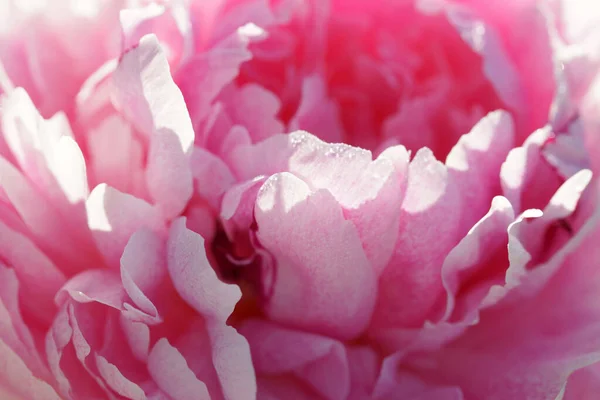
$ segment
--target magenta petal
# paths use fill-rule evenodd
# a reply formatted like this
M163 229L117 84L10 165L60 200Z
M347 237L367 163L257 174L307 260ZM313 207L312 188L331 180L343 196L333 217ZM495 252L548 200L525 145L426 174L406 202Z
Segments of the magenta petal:
M569 378L565 390L563 400L594 400L597 394L600 393L600 363L596 363L573 373Z
M269 178L259 192L256 203L255 216L258 226L258 240L275 258L275 280L272 294L266 306L266 312L273 320L337 337L350 338L357 336L363 331L370 318L376 295L375 271L368 261L361 245L357 230L351 222L345 220L340 206L331 193L323 189L311 193L308 185L290 173L280 173ZM345 295L353 292L351 298ZM346 298L343 303L338 298Z

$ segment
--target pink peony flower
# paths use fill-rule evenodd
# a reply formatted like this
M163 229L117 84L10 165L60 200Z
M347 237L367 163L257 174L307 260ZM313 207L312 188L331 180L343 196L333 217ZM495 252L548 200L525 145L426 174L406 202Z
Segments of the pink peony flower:
M374 400L595 399L600 362L599 254L600 216L597 181L600 125L597 117L599 57L598 7L587 1L353 0L233 0L32 2L0 1L0 290L0 397L8 399L283 399Z

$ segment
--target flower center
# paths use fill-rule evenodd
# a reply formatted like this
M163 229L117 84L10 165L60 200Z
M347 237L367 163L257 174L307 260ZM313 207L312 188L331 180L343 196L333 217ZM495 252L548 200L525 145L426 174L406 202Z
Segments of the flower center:
M214 261L213 265L221 279L225 282L238 285L242 291L242 297L229 321L230 325L249 317L260 315L263 306L271 296L273 288L275 273L275 262L273 258L261 245L256 236L256 223L253 223L250 229L246 232L238 231L229 236L223 227L219 227L211 244L211 253Z
M275 27L265 43L258 43L255 58L243 65L238 84L255 82L278 95L282 103L279 116L283 123L291 122L299 108L305 77L318 75L325 86L327 99L333 101L337 109L337 116L343 132L339 141L378 152L391 145L402 144L414 152L422 147L429 147L439 159L443 160L462 134L467 133L474 124L488 112L505 107L483 72L481 57L471 49L443 14L428 15L416 10L414 4L408 3L373 6L365 16L364 7L354 10L352 5L337 4L328 18L319 24L316 17L297 16L288 25ZM319 132L318 129L331 129L331 125L314 123L310 127L310 132L326 140L331 139L331 132ZM277 52L267 50L277 48Z

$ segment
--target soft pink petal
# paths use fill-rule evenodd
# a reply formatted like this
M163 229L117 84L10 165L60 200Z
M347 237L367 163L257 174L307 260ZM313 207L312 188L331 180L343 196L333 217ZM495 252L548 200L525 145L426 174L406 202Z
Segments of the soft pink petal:
M181 92L172 79L166 58L155 35L148 35L141 39L138 46L123 55L113 77L114 86L113 97L115 104L140 131L149 136L150 142L146 174L146 181L150 195L166 218L172 218L182 211L192 194L192 178L188 159L194 139L194 133L189 115Z
M185 360L179 351L175 348L171 346L168 340L163 338L158 341L154 346L151 351L148 358L148 369L158 386L174 400L186 400L191 399L206 400L210 400L211 398L204 383L198 380L194 374L189 368Z
M123 252L121 259L121 278L123 286L128 295L139 309L153 317L160 319L159 314L152 300L160 285L167 275L167 269L164 264L165 256L164 240L159 236L149 231L141 230L134 233L129 240Z
M462 136L447 157L446 164L453 178L457 183L465 199L464 204L468 208L463 215L464 227L471 227L486 212L493 197L500 192L500 181L499 176L501 166L514 144L514 132L512 120L508 113L501 111L496 111L489 114L474 126L471 132Z
M223 94L226 105L226 109L234 123L244 126L249 132L254 143L267 138L273 135L283 133L284 127L277 117L280 106L280 100L272 93L260 86L255 84L249 84L242 87Z
M344 338L353 338L363 331L370 317L376 294L375 272L362 249L357 230L351 222L345 220L340 206L331 193L323 189L312 192L307 184L290 173L281 173L270 177L261 188L256 201L255 216L258 226L257 236L260 242L275 258L275 268L273 288L266 288L271 294L266 306L266 313L272 320L321 333ZM345 302L340 302L339 298L345 298ZM351 298L345 295L353 292Z
M28 238L12 230L0 222L0 258L11 266L19 281L22 300L21 308L26 312L45 322L49 322L56 310L53 299L59 288L65 283L66 277Z
M118 268L120 258L127 243L132 234L139 229L144 227L162 233L165 229L165 223L156 209L144 201L105 185L101 184L92 191L86 203L88 214L88 223L98 247L110 267Z
M103 120L97 127L90 129L88 138L90 181L98 184L104 183L122 192L129 193L139 198L146 199L144 176L145 172L143 146L139 139L135 137L131 126L119 116L111 115Z
M379 280L379 295L371 325L371 331L396 327L419 327L429 318L435 317L433 309L442 290L441 271L444 260L450 251L460 241L461 215L462 204L456 187L449 178L446 167L435 159L432 153L427 149L421 149L409 165L408 183L400 217L401 224L394 254Z
M503 399L509 398L552 399L558 396L569 375L575 370L598 361L600 354L597 350L600 326L600 311L596 299L599 282L595 260L598 255L596 240L600 224L600 215L597 211L571 240L545 264L539 266L514 290L503 300L482 313L479 324L446 348L433 355L437 366L430 370L422 361L417 361L421 370L461 386L467 398Z
M95 358L99 374L109 387L117 393L122 396L132 400L142 400L146 399L144 391L136 384L128 379L120 372L118 368L103 357L97 354Z
M49 372L43 362L36 348L35 339L29 327L25 322L21 313L19 301L20 290L17 276L14 271L0 264L0 340L18 356L37 377L44 378L48 376Z
M289 130L303 130L314 134L326 141L332 143L338 143L343 141L343 128L340 119L338 107L332 100L327 97L326 88L322 78L318 75L306 77L303 83L302 88L301 102L296 113L289 126Z
M256 320L246 322L241 329L242 334L246 337L250 345L257 374L264 375L280 376L286 374L291 374L306 383L317 393L325 399L330 400L346 399L350 393L350 373L346 351L343 344L332 339L308 333L282 328L270 323Z
M561 178L549 163L544 159L542 151L544 146L552 137L552 133L549 127L545 127L534 132L526 141L522 147L518 147L511 150L502 166L500 174L503 194L511 203L517 213L530 208L543 208L552 195L561 184Z
M186 228L185 219L178 219L172 223L167 248L168 270L174 285L181 297L191 306L203 316L220 321L225 321L232 312L241 295L240 289L236 286L223 283L218 278L207 258L204 248L204 238Z
M328 144L306 132L299 131L286 135L274 136L255 145L239 147L234 153L235 157L232 171L242 179L251 179L260 175L265 175L288 171L303 179L314 189L327 189L339 203L343 210L345 218L355 225L368 258L378 273L385 267L392 253L398 230L400 211L397 206L401 201L404 192L409 154L402 146L391 148L374 160L369 151L343 144Z
M14 352L0 339L0 371L0 388L5 388L13 395L15 399L24 398L46 399L51 400L58 400L61 398L50 385L34 376L20 357ZM2 393L2 389L0 389L0 394Z
M151 3L143 8L125 9L120 11L120 20L122 32L122 48L125 51L137 45L139 41L144 35L152 33L156 34L168 56L169 64L173 66L177 66L191 49L191 33L188 27L179 23L189 19L186 8L173 5L168 8L162 5Z
M498 284L502 284L509 260L507 251L508 239L508 228L515 216L510 204L504 197L495 197L487 215L483 217L448 255L445 260L442 269L442 278L448 295L444 320L456 321L477 312L482 301L492 286Z
M224 398L230 400L251 400L256 398L256 378L248 344L246 340L234 328L224 325L219 322L209 322L207 327L208 335L210 339L212 348L212 361L221 386Z
M208 201L210 205L216 209L219 207L223 194L234 184L235 180L231 172L226 164L222 160L211 153L199 147L195 147L192 154L191 161L192 174L194 178L195 192Z

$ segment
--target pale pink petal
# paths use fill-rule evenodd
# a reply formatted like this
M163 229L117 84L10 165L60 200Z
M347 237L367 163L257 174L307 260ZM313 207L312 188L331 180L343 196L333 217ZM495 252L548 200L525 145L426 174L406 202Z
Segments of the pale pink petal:
M240 290L237 286L226 284L220 281L208 260L204 248L204 239L199 235L187 229L185 223L185 219L181 218L173 222L170 231L167 247L168 270L173 283L179 294L186 302L202 315L208 318L224 321L229 317L241 296Z
M345 218L353 223L357 229L367 256L378 273L385 267L392 253L398 230L400 211L397 204L401 202L405 187L409 154L402 146L391 148L374 160L369 151L343 144L328 144L306 132L299 131L286 135L277 135L255 145L240 147L234 151L235 159L232 168L234 173L243 179L251 179L257 176L288 171L303 179L314 189L326 189L332 194L342 207Z
M492 286L503 283L509 260L507 251L508 239L508 229L515 216L510 204L504 197L495 197L489 211L448 255L445 260L441 271L443 283L448 295L447 300L444 320L459 321L477 312L481 303Z
M65 207L58 202L76 203L84 200L88 193L86 170L84 159L78 146L72 139L72 134L68 122L63 114L58 114L47 120L43 119L31 101L27 93L22 88L17 88L3 101L2 122L5 138L20 166L23 171L46 192L48 196L56 202L58 206Z
M210 339L212 348L212 361L225 399L232 400L244 399L251 400L256 398L256 377L254 372L253 361L251 358L248 342L232 327L224 325L219 322L209 322L207 327L208 335Z
M6 345L2 339L0 339L0 377L0 388L5 388L13 395L15 399L31 398L36 399L60 400L60 397L50 385L34 376L22 359ZM0 389L0 394L2 394L2 389Z
M29 239L21 234L10 229L0 222L0 258L11 266L19 281L22 300L21 309L45 322L50 322L56 309L53 300L58 289L65 283L66 277Z
M49 376L49 372L43 362L36 348L35 339L29 327L25 322L21 313L19 301L20 289L15 271L0 264L0 340L17 355L38 378L45 378Z
M281 376L285 374L290 374L305 382L317 393L325 399L330 400L339 400L346 399L350 393L351 378L345 346L341 342L322 336L283 328L271 323L255 320L247 321L242 327L241 331L248 341L251 349L254 363L258 375Z
M205 384L196 378L194 374L189 368L185 360L179 351L171 345L167 339L162 338L153 347L148 357L148 370L158 386L174 400L186 400L190 399L207 400L211 399Z
M371 331L395 327L420 327L426 319L433 317L432 313L440 294L443 290L440 272L445 258L460 239L462 201L458 194L457 188L449 178L446 167L435 159L430 150L422 148L409 165L408 183L400 217L400 229L394 254L379 280L379 295L371 325Z
M552 133L549 127L545 127L534 132L526 141L522 147L518 147L511 150L502 166L500 174L503 194L511 203L517 213L530 208L543 208L552 195L561 184L562 179L553 168L544 158L542 153L543 147L552 137Z
M594 214L569 242L546 263L533 270L525 280L502 301L482 312L479 324L466 332L462 337L434 355L435 368L426 367L421 358L412 365L420 365L419 369L431 376L440 377L461 387L468 398L504 399L508 398L553 399L559 395L568 376L577 369L597 362L600 358L597 350L600 326L600 311L596 299L599 288L599 282L595 260L598 255L597 237L600 224L600 212Z
M497 111L489 114L474 126L471 132L462 136L447 157L446 164L453 178L457 183L464 197L464 204L468 207L463 216L464 226L468 229L486 212L493 196L500 192L500 168L514 144L514 132L512 120L508 113L501 111Z
M79 303L85 303L96 302L120 310L126 297L119 275L112 271L104 269L91 269L83 272L70 279L61 289L57 294L56 300L59 305L69 301L69 298Z
M86 203L88 214L88 223L98 247L110 267L118 268L120 259L124 249L131 235L140 228L147 228L157 232L162 232L166 229L164 221L156 209L144 201L105 185L101 184L92 191Z
M189 20L187 9L181 6L173 5L169 8L155 3L151 3L143 8L123 9L120 13L120 20L122 32L122 49L125 51L137 45L139 41L144 35L152 33L156 34L167 54L170 66L177 66L191 49L191 33L189 28L181 23Z
M144 391L136 384L125 377L116 366L112 364L103 357L96 354L95 359L99 374L109 387L121 396L133 400L145 400L146 398Z
M113 93L114 103L136 127L150 138L150 144L146 174L148 190L154 202L158 205L165 217L172 218L182 211L192 194L192 178L189 166L189 155L194 139L194 133L189 115L181 92L172 79L168 63L155 35L148 35L141 39L138 46L123 55L113 77L114 88Z
M277 117L280 106L280 100L272 93L260 86L255 84L248 84L238 89L233 89L223 94L226 109L234 123L244 126L249 132L254 143L276 134L284 133L284 127Z
M251 58L251 54L247 48L248 44L252 37L252 31L245 32L241 26L238 31L213 46L210 50L197 54L185 65L177 71L176 80L183 94L191 116L194 127L202 123L209 115L212 103L226 86L233 81L238 74L241 64ZM205 138L199 137L199 144L204 144ZM262 31L258 28L258 35L262 35Z
M290 173L281 173L271 177L265 182L257 197L255 215L258 226L257 236L260 242L275 258L273 288L266 287L267 293L272 292L266 305L266 313L272 320L321 333L343 338L353 338L363 331L370 317L376 294L375 272L362 249L357 230L351 222L345 220L340 206L331 193L323 189L312 192L308 185ZM345 295L353 292L351 298ZM344 303L338 300L343 297Z
M211 153L199 147L194 147L191 159L191 166L194 179L195 192L208 201L211 206L217 209L225 192L234 184L235 179L228 167L222 160Z
M111 115L99 123L97 127L90 129L88 138L90 181L99 184L104 183L122 192L126 192L146 200L144 176L144 156L142 144L139 139L135 137L130 125L120 117L116 115Z
M158 319L160 318L158 311L152 300L160 285L167 276L167 269L164 264L165 248L163 239L159 236L147 230L141 230L134 233L129 240L125 248L121 257L121 278L124 289L136 306L142 311Z

